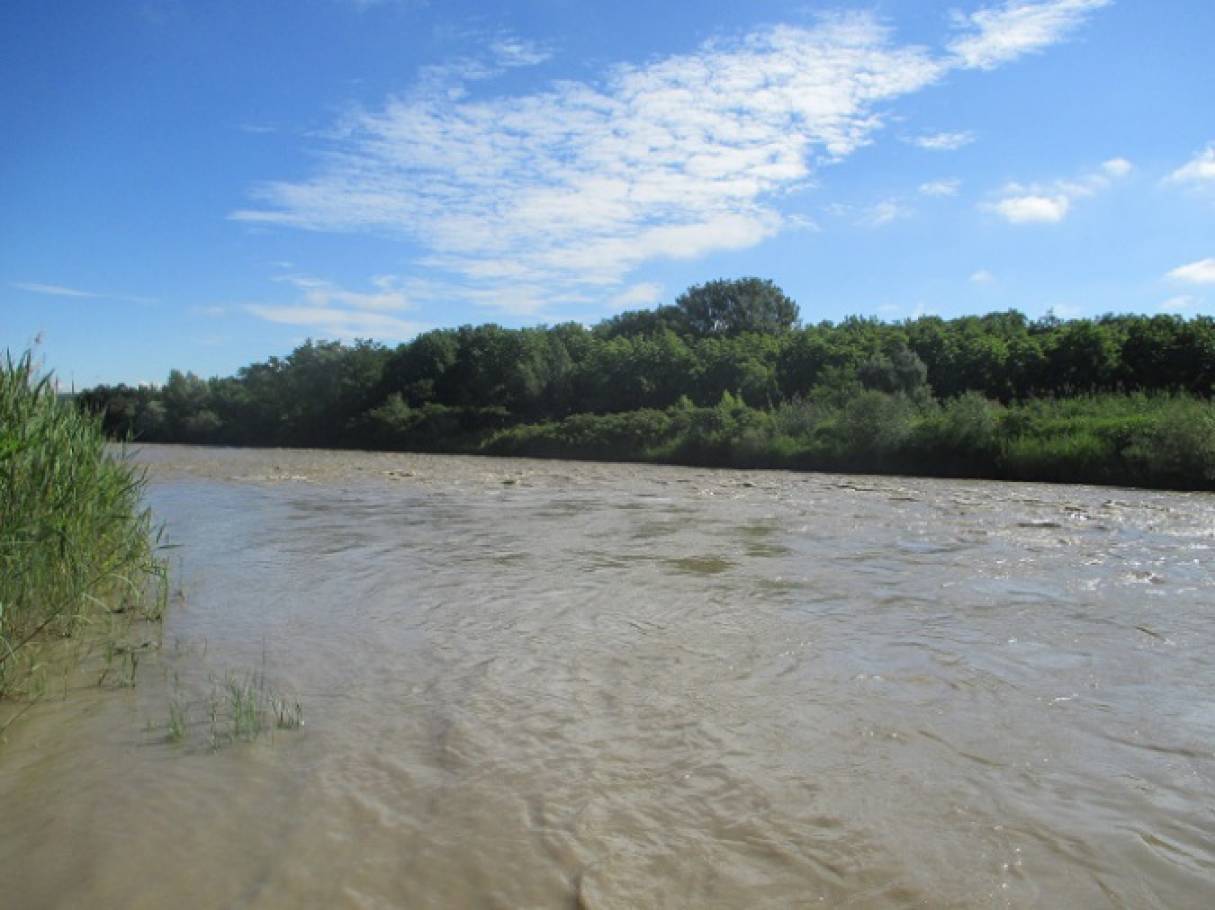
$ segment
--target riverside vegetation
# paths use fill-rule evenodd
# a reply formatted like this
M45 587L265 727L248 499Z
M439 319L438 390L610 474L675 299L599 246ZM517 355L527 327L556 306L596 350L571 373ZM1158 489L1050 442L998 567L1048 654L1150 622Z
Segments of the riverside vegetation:
M431 331L393 349L366 339L352 344L309 341L287 356L244 367L233 377L207 379L174 370L163 388L99 386L79 396L84 409L101 412L110 436L155 442L362 448L650 461L719 466L770 467L1215 489L1215 321L1208 317L1109 315L1094 319L1031 319L1014 311L946 320L929 316L897 323L857 318L802 326L796 304L769 280L719 280L688 289L672 306L623 313L589 328L576 323L511 330L493 325Z
M82 653L100 651L104 663L99 682L133 686L140 655L151 643L129 637L144 622L158 622L164 611L168 594L165 564L157 555L157 532L141 499L145 480L142 472L121 455L109 453L100 420L60 400L49 376L38 376L28 352L15 362L9 354L0 368L0 702L31 703L47 692L55 673L63 673L64 684Z
M264 671L241 675L230 670L222 680L210 676L210 693L200 699L190 700L183 695L175 681L175 692L168 705L168 718L162 728L149 722L148 730L174 743L181 743L200 738L212 752L230 743L251 741L275 730L296 730L304 726L302 703L297 700L287 698L270 687ZM191 737L192 731L197 731L199 736Z
M82 658L91 655L98 666L97 685L134 687L142 655L154 648L168 600L168 576L150 511L142 505L147 476L125 456L108 449L100 416L86 413L59 398L50 376L38 376L29 352L16 361L7 356L0 372L0 706L10 707L0 715L0 734L61 679L65 693ZM242 675L229 671L222 682L212 679L209 696L194 704L175 691L162 732L172 742L183 742L191 728L204 728L209 747L253 739L272 729L297 729L303 725L303 706L271 689L264 671Z

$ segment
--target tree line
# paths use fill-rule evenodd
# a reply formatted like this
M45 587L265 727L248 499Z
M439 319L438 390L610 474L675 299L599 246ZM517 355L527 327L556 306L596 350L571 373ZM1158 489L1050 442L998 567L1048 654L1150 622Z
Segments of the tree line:
M174 370L162 388L99 386L79 395L83 407L101 411L110 434L144 441L461 451L503 451L697 460L688 451L664 450L658 426L632 432L629 444L522 445L523 438L537 439L535 427L555 426L576 418L620 423L621 415L708 413L753 412L771 438L801 439L803 453L816 434L838 432L839 416L858 402L897 404L907 425L924 425L963 399L982 402L1001 426L1034 403L1122 398L1183 399L1207 406L1215 388L1215 321L1208 317L1114 315L1065 321L1051 316L1033 320L1016 311L946 319L929 316L893 323L854 317L835 323L799 324L799 308L771 281L749 278L711 282L690 288L671 305L620 314L589 328L575 322L512 330L492 324L431 331L393 348L368 340L306 342L288 355L243 367L235 376L207 379ZM882 446L856 438L844 447L873 469L908 467L908 457L876 458ZM735 444L730 453L703 454L698 460L725 464L742 462ZM1167 409L1159 403L1117 412L1159 415ZM771 426L800 414L792 436ZM983 473L998 474L989 454ZM806 423L810 410L820 417L813 427ZM1181 485L1203 485L1191 476Z

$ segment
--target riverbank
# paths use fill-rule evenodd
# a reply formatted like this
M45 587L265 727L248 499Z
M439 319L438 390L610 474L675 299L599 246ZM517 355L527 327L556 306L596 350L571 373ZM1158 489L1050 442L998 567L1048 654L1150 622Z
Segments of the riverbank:
M47 692L51 676L70 673L73 654L62 643L84 637L108 645L112 663L120 631L134 619L158 619L163 611L167 595L164 565L156 558L152 517L142 500L145 484L143 473L122 454L108 450L99 418L87 416L57 396L50 378L38 376L28 353L17 361L7 360L0 369L0 699L36 699ZM138 660L123 650L124 672L132 678Z
M1004 405L971 394L943 403L870 391L842 400L813 400L785 405L771 411L753 409L727 394L716 408L683 407L602 415L580 414L562 420L509 427L451 449L476 453L637 461L713 467L763 468L1107 485L1184 490L1215 490L1215 404L1186 397L1112 396L1034 401Z
M882 393L865 393L852 399L797 402L766 411L751 408L729 395L713 409L688 405L608 414L578 414L559 420L471 430L483 415L437 406L404 410L400 421L359 444L308 447L238 446L254 452L296 450L415 453L642 463L689 467L778 470L1096 485L1187 491L1215 490L1215 404L1182 396L1102 396L1001 405L971 394L943 404ZM257 479L291 480L290 471Z
M947 320L931 317L893 324L861 319L804 326L767 319L703 325L682 305L615 316L589 329L576 323L514 330L491 325L428 332L393 349L371 342L306 342L287 356L245 366L233 376L207 379L174 370L163 387L100 386L80 394L80 407L102 414L111 438L153 442L518 455L735 467L765 467L1116 485L1187 490L1215 490L1215 319L1110 315L1094 320L1030 320L1015 311Z

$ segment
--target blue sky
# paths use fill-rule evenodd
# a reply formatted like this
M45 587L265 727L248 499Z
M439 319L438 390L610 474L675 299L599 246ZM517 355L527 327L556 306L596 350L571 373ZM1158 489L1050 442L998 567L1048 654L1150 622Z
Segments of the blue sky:
M876 0L866 3L585 0L281 0L8 0L0 13L0 344L19 351L37 336L48 365L75 383L162 381L173 366L212 376L290 349L305 338L370 337L393 344L431 326L595 322L620 310L669 302L691 283L752 274L773 279L799 302L804 320L976 313L1009 308L1077 317L1112 312L1215 314L1215 4L1207 0Z

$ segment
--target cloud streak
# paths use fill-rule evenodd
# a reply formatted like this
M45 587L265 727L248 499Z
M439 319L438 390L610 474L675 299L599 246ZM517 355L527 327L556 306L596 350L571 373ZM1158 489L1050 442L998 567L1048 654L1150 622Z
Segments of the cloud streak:
M653 306L661 302L664 294L664 285L654 282L645 282L633 285L612 297L608 302L609 307L614 310L623 310Z
M980 207L997 214L1011 224L1058 223L1065 219L1076 201L1093 196L1111 187L1115 181L1125 178L1133 169L1133 165L1124 158L1114 158L1103 163L1098 170L1086 174L1075 180L1057 180L1051 183L1026 185L1014 182L1006 185L1001 192L1001 198Z
M42 295L82 299L114 300L148 305L156 302L155 298L118 294L103 293L78 289L55 284L32 282L10 282L10 287L21 290Z
M371 337L390 340L407 340L430 328L428 324L412 322L381 313L346 310L342 311L308 306L278 306L251 304L245 308L252 314L266 321L304 328L326 338L342 340Z
M11 282L10 286L14 288L44 295L78 298L97 298L104 296L93 292L85 291L58 285L30 282Z
M495 39L490 45L489 49L496 63L500 66L509 68L539 65L552 57L552 51L533 42L509 35L503 35Z
M921 195L933 197L949 197L957 195L962 181L958 178L946 178L921 184L918 189Z
M976 137L972 131L956 131L952 132L939 132L912 137L905 141L920 148L931 151L954 151L974 142Z
M298 299L288 304L247 303L243 310L264 321L303 328L326 337L346 340L370 336L391 340L406 340L429 328L428 324L402 318L402 313L414 308L414 304L398 279L392 276L377 276L371 280L372 291L352 291L326 280L303 274L278 276L276 281L290 285L299 291Z
M1001 6L981 10L969 15L959 15L955 23L963 34L950 43L949 48L962 68L990 70L1028 54L1037 53L1065 38L1086 20L1090 14L1109 4L1112 0L1048 0L1044 2L1027 2L1023 0L1010 0Z
M1210 284L1215 285L1215 258L1206 258L1175 268L1168 273L1167 277L1174 280L1194 284L1206 285Z
M879 202L863 211L858 221L862 226L877 228L883 227L896 221L911 216L912 212L900 200L891 198Z
M1159 306L1160 311L1168 313L1182 313L1196 308L1201 305L1202 301L1198 298L1190 295L1179 295L1168 299L1162 302Z
M449 284L456 298L531 313L565 300L610 302L637 267L655 260L691 259L754 246L801 223L784 212L786 198L810 185L817 171L869 144L884 124L890 102L939 82L951 68L971 65L955 46L966 40L993 40L1001 22L975 19L946 55L895 41L892 31L871 14L825 16L814 27L773 26L641 65L617 64L595 82L560 81L535 94L475 98L453 83L486 78L503 66L542 63L549 51L513 37L496 41L487 60L465 59L423 72L415 91L344 119L310 178L263 183L252 190L256 204L230 216L243 222L338 232L367 232L410 239L425 251L416 264ZM997 56L1000 63L1046 46L1083 19L1074 0L1022 5L1070 9L1067 28L1043 29ZM942 148L970 137L960 134L936 134ZM884 224L902 213L889 207L873 219Z

